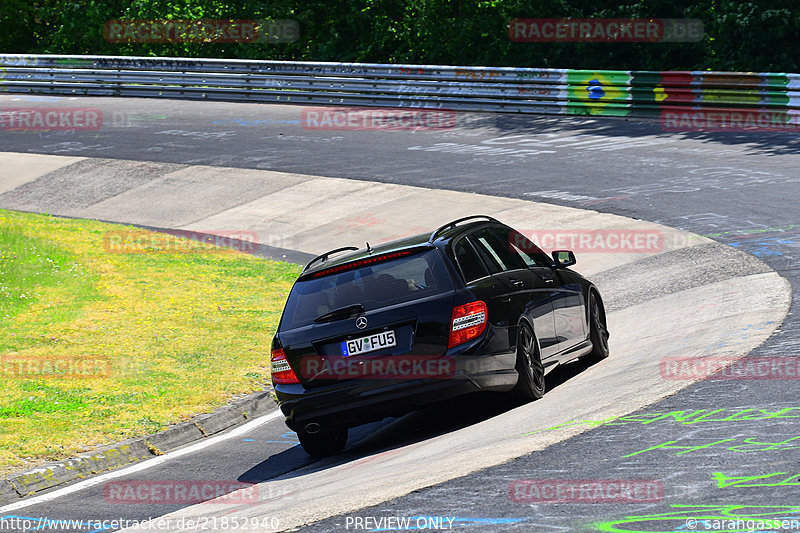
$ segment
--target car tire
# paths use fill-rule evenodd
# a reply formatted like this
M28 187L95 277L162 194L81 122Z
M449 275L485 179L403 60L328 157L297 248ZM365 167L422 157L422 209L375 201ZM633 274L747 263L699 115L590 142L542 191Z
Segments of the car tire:
M519 329L517 347L517 358L515 368L518 373L518 382L509 393L514 400L520 403L528 403L543 397L545 390L545 384L544 367L541 362L539 347L532 329L526 324L520 324Z
M608 341L609 335L607 327L604 308L601 301L593 290L589 295L589 314L590 338L593 347L591 352L584 357L587 362L594 363L601 361L609 356L609 350Z
M333 455L342 451L346 443L348 435L347 427L324 430L312 434L302 431L296 431L301 445L308 455L318 457L323 457Z

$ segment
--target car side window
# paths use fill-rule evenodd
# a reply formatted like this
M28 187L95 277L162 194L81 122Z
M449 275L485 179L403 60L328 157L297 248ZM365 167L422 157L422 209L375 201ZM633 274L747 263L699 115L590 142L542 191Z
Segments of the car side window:
M507 236L504 238L499 228L486 228L473 233L470 237L493 271L493 273L510 270L523 269L527 267L526 263L520 255L511 247Z
M454 251L457 261L467 284L475 280L489 275L485 267L466 238L462 238L455 244Z
M528 267L552 267L552 259L535 244L521 233L515 230L507 230L508 240L510 247L520 255Z

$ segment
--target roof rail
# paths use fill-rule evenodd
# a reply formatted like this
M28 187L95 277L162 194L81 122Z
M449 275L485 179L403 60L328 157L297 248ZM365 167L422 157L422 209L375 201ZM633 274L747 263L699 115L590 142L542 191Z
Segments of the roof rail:
M304 268L301 274L306 272L312 264L320 260L324 262L328 260L329 256L335 253L346 251L355 251L359 249L359 248L352 246L343 247L332 250L325 253L316 257L309 262Z
M443 231L447 229L454 228L458 223L469 220L474 219L485 219L491 222L499 222L498 220L490 216L486 215L473 215L461 218L460 218L450 222L440 227L432 233L427 243L432 243L438 234Z

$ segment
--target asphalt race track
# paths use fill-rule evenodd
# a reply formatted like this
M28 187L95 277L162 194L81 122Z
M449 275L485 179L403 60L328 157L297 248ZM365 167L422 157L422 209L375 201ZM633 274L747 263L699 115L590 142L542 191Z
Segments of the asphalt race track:
M301 122L301 107L128 99L1 96L0 107L91 107L103 110L104 126L94 131L40 132L0 131L0 152L141 161L174 171L189 165L260 170L439 189L548 203L639 219L702 235L727 246L694 245L595 272L610 286L628 289L610 296L619 323L643 325L612 332L612 341L643 336L642 361L669 341L673 356L692 356L702 352L743 355L767 333L775 332L747 358L793 358L797 356L798 220L800 144L793 134L756 132L664 133L657 122L626 119L463 114L453 129L428 131L332 131L311 129ZM613 357L593 368L572 364L548 376L548 393L542 401L518 409L479 397L463 399L355 430L343 456L312 463L279 418L253 420L252 428L153 467L128 474L127 479L174 480L208 479L262 482L258 498L273 505L106 505L102 480L93 486L74 485L0 509L0 517L72 519L175 517L214 517L207 530L238 529L221 519L233 513L269 520L265 509L287 508L307 500L307 531L395 530L404 518L409 529L490 531L747 531L747 519L800 519L800 431L796 376L771 374L771 379L704 380L623 417L603 400L614 393L605 378L625 379L614 365ZM0 178L0 207L53 212L53 206L85 207L54 173L45 177L49 195L9 173ZM638 479L650 501L609 501L609 495L558 494L562 503L535 503L532 487L576 487L601 480L610 487ZM699 296L683 312L713 315L721 301L762 318L745 321L716 338L713 323L694 329L681 313L686 291ZM791 308L780 325L788 295L760 282L771 274L765 263L791 283ZM342 514L334 511L363 485L371 488L375 498ZM298 525L281 517L282 522L250 522L237 530L273 530ZM648 274L670 271L671 289L650 282ZM510 421L531 423L507 428L517 440L491 440ZM326 472L347 482L303 486L304 479L324 479ZM435 473L449 458L459 465L458 477ZM186 225L186 220L169 220L169 206L161 206L162 227ZM714 530L712 521L739 517L743 524ZM348 205L368 211L373 195L364 194ZM405 480L428 477L443 480L412 487ZM91 190L112 200L116 193L99 185ZM293 248L277 231L273 246ZM631 376L631 388L656 386ZM785 527L761 530L800 531L800 522ZM173 521L168 530L198 530ZM308 236L307 247L293 247L311 253L315 240ZM731 283L745 277L752 282L750 287ZM60 531L88 531L86 524ZM433 456L441 461L440 466L423 461ZM585 272L579 252L577 271Z

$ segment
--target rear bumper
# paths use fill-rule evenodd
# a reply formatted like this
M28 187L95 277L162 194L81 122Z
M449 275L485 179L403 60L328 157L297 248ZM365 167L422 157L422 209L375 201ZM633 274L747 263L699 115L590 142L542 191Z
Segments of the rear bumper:
M517 382L517 372L513 369L515 357L513 353L500 356L481 356L479 365L462 360L457 363L455 375L444 379L406 380L348 380L324 386L305 389L302 385L275 385L275 391L288 428L296 431L313 422L325 427L353 427L382 419L391 416L400 416L425 405L462 395L480 391L509 391Z

